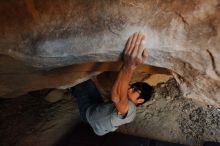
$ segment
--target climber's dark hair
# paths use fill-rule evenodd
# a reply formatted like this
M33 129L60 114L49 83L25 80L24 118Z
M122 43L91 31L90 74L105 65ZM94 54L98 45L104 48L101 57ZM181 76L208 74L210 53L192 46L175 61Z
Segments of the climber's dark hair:
M144 100L144 102L140 104L136 105L138 106L143 104L150 99L154 91L154 88L148 84L144 82L138 82L131 84L130 88L133 88L135 90L140 90L141 92L139 98L145 99Z

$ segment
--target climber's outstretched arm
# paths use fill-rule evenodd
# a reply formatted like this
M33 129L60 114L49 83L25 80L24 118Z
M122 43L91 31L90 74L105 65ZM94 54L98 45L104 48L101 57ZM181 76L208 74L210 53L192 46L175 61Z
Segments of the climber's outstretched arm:
M119 72L119 73L115 82L112 89L112 94L111 98L115 105L119 113L120 112L122 114L126 114L128 110L128 93L129 83L131 79L133 73L137 65L144 63L147 57L147 50L148 49L144 48L144 36L143 34L139 32L140 33L135 33L131 36L130 36L128 40L125 48L123 53L123 65Z

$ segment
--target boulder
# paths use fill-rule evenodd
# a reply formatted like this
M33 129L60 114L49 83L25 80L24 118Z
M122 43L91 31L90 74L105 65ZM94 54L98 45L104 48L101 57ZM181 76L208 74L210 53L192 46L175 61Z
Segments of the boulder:
M173 75L179 83L186 97L193 98L206 104L220 107L220 24L220 0L188 0L182 1L170 0L166 1L162 0L153 1L149 0L145 1L124 0L114 1L109 0L103 1L92 1L80 0L68 1L50 0L46 1L36 0L25 0L21 1L0 1L0 54L10 56L17 60L22 61L25 65L30 66L38 71L47 71L52 69L69 65L90 62L103 62L116 61L120 60L123 49L128 38L132 33L139 31L143 32L146 36L146 46L149 51L149 55L148 59L145 63L153 66L162 67L171 70ZM5 87L5 84L0 85Z

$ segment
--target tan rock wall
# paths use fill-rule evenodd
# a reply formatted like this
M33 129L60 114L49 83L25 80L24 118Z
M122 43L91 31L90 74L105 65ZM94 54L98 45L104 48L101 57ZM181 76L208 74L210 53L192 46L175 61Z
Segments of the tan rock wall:
M50 0L46 1L36 0L27 0L25 1L0 1L0 53L11 56L26 63L31 66L44 70L73 64L89 62L102 62L119 60L121 54L127 39L129 35L136 31L142 31L146 36L146 46L149 50L149 58L146 64L167 68L173 71L183 90L186 96L195 98L207 104L220 106L220 31L220 0L187 0L183 1L171 0L142 1L126 0L113 1L109 0L104 1L96 0L92 1L80 0L68 1ZM196 96L192 96L194 92Z

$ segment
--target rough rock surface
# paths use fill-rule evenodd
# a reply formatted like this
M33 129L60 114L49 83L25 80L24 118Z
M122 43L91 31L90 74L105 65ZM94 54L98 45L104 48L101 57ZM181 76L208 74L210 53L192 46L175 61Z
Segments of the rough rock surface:
M127 39L133 32L142 31L146 36L146 46L149 50L149 58L146 63L156 66L163 67L172 70L176 78L180 83L185 96L191 97L210 105L220 106L220 42L220 0L188 0L184 1L168 0L144 1L126 0L113 1L109 0L105 1L93 0L95 1L78 0L70 1L50 0L46 1L36 0L24 0L22 1L0 1L0 53L11 56L19 60L23 61L27 64L45 70L77 63L90 62L96 62L115 61L119 59Z
M158 84L155 89L155 94L152 101L150 101L137 109L137 116L134 121L130 124L121 126L119 129L120 132L132 134L138 136L146 137L154 139L158 139L160 136L160 140L168 141L178 143L182 143L188 145L198 146L202 145L206 141L220 141L220 124L220 116L219 118L220 110L212 107L205 107L200 105L196 103L191 99L187 99L183 97L175 80L172 79L165 83Z
M118 130L118 132L149 138L194 146L202 146L204 141L213 141L220 142L220 110L216 108L200 106L191 99L184 98L181 93L177 83L174 79L172 79L165 83L158 84L155 88L155 94L151 100L138 108L136 117L134 121L128 124L121 126ZM51 91L49 90L42 91L35 91L19 98L11 99L0 99L0 146L7 146L54 146L59 141L68 138L65 134L74 132L74 129L77 125L79 121L79 113L76 101L76 98L68 96L67 94L63 94L63 98L55 103L47 102L44 97ZM99 77L98 79L105 79L105 82L100 82L105 87L104 90L109 91L111 87L111 79L107 78L112 75L108 73ZM74 138L70 137L68 141L74 141ZM94 137L90 138L94 140Z

